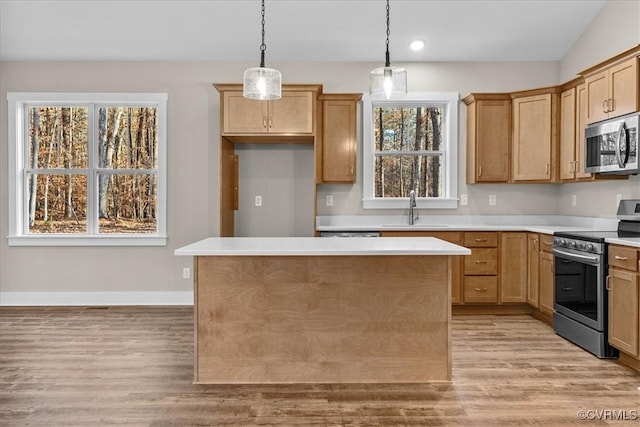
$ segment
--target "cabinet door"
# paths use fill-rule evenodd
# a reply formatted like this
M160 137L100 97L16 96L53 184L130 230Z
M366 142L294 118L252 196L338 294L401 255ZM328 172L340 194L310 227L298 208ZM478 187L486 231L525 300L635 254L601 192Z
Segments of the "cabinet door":
M575 149L575 179L593 178L593 174L585 172L586 162L586 156L585 131L587 124L587 95L586 84L581 84L576 89L576 114Z
M477 102L476 137L476 182L507 182L509 178L510 121L511 105L510 100L488 100Z
M322 182L342 182L351 183L355 182L356 154L356 102L340 100L323 101L322 163Z
M576 89L573 88L566 91L562 92L560 106L561 113L560 130L560 179L565 180L570 180L575 178L576 136L575 137L576 127Z
M268 101L255 100L244 98L242 92L230 91L225 91L223 98L223 121L222 125L224 134L266 133L267 129Z
M609 117L606 104L609 97L609 93L607 71L606 70L588 77L585 80L587 100L587 123L589 124L606 119Z
M613 67L609 71L609 97L611 101L609 117L615 117L627 114L632 113L638 110L638 58L633 58Z
M313 92L282 92L282 96L279 100L269 101L269 116L268 123L269 133L290 133L301 134L313 132Z
M513 137L513 167L514 181L550 181L552 177L552 149L554 148L552 130L552 93L513 99L513 118L514 122Z
M527 303L535 307L539 307L539 238L538 234L530 233L528 236L528 251L527 274Z
M551 253L541 252L540 255L539 287L539 309L546 314L553 315L554 309L553 310L554 296L554 282L553 261L554 257Z
M638 274L615 269L609 269L610 274L608 286L609 292L609 343L620 350L633 356L638 356L638 318L639 314L638 299Z
M501 253L500 262L501 266L500 271L500 302L507 303L524 303L527 299L527 233L521 232L503 232L501 236L500 253Z
M497 265L497 248L473 248L471 256L464 256L464 275L497 275L498 270Z
M464 276L464 303L497 303L498 299L497 292L497 276Z

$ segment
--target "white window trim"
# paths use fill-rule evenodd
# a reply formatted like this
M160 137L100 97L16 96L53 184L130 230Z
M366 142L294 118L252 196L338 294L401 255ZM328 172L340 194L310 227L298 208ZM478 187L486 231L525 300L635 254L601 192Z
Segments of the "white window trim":
M167 93L40 93L8 92L7 96L8 106L8 138L9 234L7 238L9 246L167 246L166 222L167 164ZM144 105L157 107L158 117L158 165L156 174L157 194L157 233L153 234L113 233L103 234L28 234L24 232L25 209L24 202L27 189L22 171L25 165L24 144L23 136L25 127L24 106L31 103L52 104L60 105L69 104L90 103L103 105L108 104Z
M386 104L397 106L413 106L421 102L427 105L431 103L447 103L447 119L445 123L446 135L448 135L445 145L443 159L445 181L444 190L444 197L436 198L427 198L421 197L416 199L417 208L428 209L452 209L458 207L458 160L458 116L459 94L455 92L418 92L396 97L389 100L381 98L370 97L366 95L363 98L363 209L405 209L408 205L408 196L403 198L384 199L375 197L374 187L375 183L373 171L375 165L373 139L373 133L374 124L373 105Z

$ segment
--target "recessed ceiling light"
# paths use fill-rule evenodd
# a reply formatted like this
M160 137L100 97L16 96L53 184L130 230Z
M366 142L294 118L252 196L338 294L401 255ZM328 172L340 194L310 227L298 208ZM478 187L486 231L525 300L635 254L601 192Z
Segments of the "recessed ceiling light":
M423 49L425 45L425 42L422 40L416 40L410 43L410 48L414 51L418 51Z

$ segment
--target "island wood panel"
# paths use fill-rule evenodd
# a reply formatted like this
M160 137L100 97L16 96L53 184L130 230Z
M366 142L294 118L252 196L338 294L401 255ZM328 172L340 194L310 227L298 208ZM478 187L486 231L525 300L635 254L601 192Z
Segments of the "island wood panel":
M451 380L450 331L450 297L449 280L451 264L448 256L260 256L208 256L197 257L196 306L196 349L195 382L200 383L360 383L393 383L447 381Z

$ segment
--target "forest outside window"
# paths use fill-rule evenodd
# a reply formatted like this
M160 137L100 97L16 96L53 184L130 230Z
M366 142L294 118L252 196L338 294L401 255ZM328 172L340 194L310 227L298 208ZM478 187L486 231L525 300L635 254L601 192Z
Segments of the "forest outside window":
M457 159L458 93L425 93L423 94L411 94L401 99L382 100L368 99L364 101L363 162L363 208L407 208L410 190L415 190L418 208L457 208Z
M9 93L10 189L10 245L166 245L166 94L32 93Z

